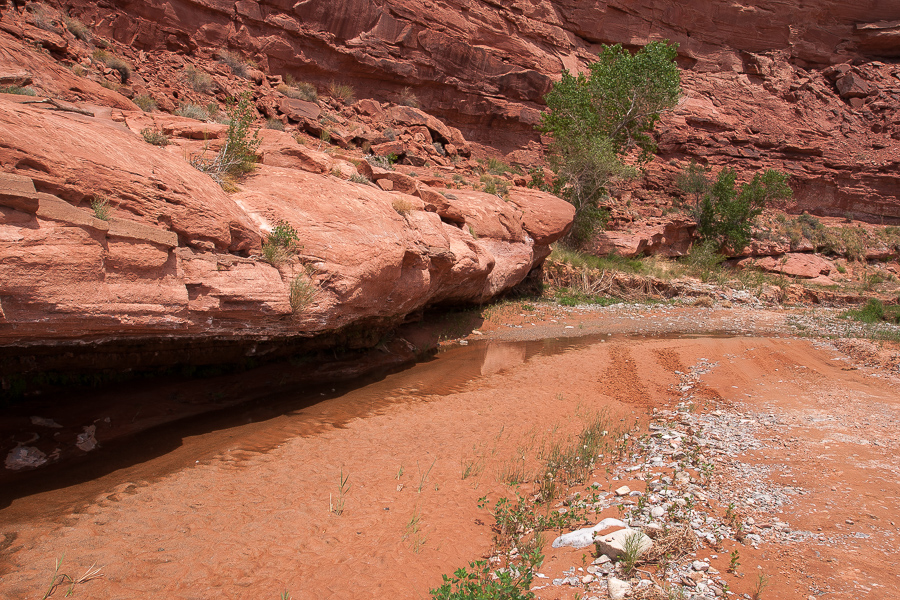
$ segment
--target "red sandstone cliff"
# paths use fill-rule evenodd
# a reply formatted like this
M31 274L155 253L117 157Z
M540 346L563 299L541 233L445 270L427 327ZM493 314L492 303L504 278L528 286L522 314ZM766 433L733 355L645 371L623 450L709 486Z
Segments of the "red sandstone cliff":
M638 46L658 38L679 43L680 62L685 71L685 103L665 121L660 134L661 158L647 187L650 191L671 188L666 161L698 159L713 165L731 164L747 170L769 165L791 172L800 210L878 220L900 219L896 152L900 137L900 68L888 62L900 56L900 4L881 0L789 2L770 0L750 2L712 1L675 3L665 0L575 2L571 0L494 2L479 0L432 2L334 0L277 1L155 0L144 2L120 0L94 3L62 2L101 33L140 49L207 55L226 47L239 50L273 73L289 74L321 85L334 79L354 84L362 96L396 101L404 87L412 87L425 108L461 129L467 137L527 162L539 155L540 145L532 127L539 117L542 97L563 68L576 70L592 59L602 42ZM838 73L829 67L843 65Z

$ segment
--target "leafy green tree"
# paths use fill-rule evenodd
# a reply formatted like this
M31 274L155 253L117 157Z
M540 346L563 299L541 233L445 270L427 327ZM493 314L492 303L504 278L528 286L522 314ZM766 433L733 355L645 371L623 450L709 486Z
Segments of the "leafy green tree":
M703 240L717 243L722 248L739 251L749 243L753 222L772 201L790 198L793 193L787 184L788 178L787 174L771 169L755 174L750 182L736 190L736 172L729 168L722 169L713 181L698 171L686 176L692 170L690 166L681 174L685 177L679 180L679 187L685 192L702 196L693 209L693 216L698 224L698 234Z
M545 98L549 110L543 114L539 130L553 137L548 152L551 165L557 175L556 190L576 207L575 225L570 239L577 243L585 242L603 217L598 202L607 195L610 184L614 181L636 177L639 172L637 168L624 164L622 158L628 153L638 149L638 165L649 160L656 147L650 134L663 111L673 108L681 96L680 72L675 62L678 46L667 42L652 42L634 54L617 45L603 47L596 62L588 66L588 72L574 76L566 71Z

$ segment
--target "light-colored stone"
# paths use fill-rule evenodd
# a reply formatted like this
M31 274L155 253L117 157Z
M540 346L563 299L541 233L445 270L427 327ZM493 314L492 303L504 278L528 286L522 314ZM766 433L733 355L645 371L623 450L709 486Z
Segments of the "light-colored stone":
M608 582L608 586L609 596L611 600L623 600L631 590L631 584L625 581L613 577L609 577Z
M627 496L631 491L629 487L623 485L615 490L615 494L618 496Z
M638 536L637 542L638 546L638 555L641 555L652 547L653 543L649 536L636 529L625 528L609 534L595 537L595 544L598 554L604 554L608 556L613 560L619 560L625 553L625 547L626 541L633 536Z

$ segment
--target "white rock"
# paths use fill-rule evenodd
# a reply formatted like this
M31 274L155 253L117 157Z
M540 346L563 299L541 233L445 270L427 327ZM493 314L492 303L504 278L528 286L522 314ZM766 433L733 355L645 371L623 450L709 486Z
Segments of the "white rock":
M694 571L705 572L709 570L709 564L702 561L696 560L692 562L692 567Z
M653 544L652 540L645 534L635 529L625 528L606 535L600 536L595 538L595 542L598 554L604 554L608 556L613 560L617 560L623 556L626 540L632 536L639 536L638 545L638 557L651 548Z
M98 444L95 437L96 425L84 426L84 432L78 435L76 439L76 446L83 451L88 452L96 448Z
M631 591L631 585L627 582L611 576L608 580L608 589L611 600L622 600Z
M62 426L53 420L37 416L31 416L31 422L33 425L52 428L62 428Z
M552 543L553 548L565 547L582 548L589 546L594 543L594 538L596 533L613 527L626 527L626 524L621 520L613 518L606 518L593 527L576 530L558 537Z
M631 491L629 487L627 486L622 486L614 491L617 496L624 496L628 495Z
M35 447L27 446L18 446L9 452L5 460L5 468L12 470L17 470L25 468L33 468L38 467L46 463L47 459L45 453Z
M654 506L650 511L651 517L655 518L659 518L663 516L666 512L664 508L660 506Z

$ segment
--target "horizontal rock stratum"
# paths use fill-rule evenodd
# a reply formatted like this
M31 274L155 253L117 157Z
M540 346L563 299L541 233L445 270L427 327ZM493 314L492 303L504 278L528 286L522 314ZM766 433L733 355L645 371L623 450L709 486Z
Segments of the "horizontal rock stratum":
M0 99L0 345L152 338L259 338L313 336L355 326L396 324L427 305L452 302L482 302L521 282L549 253L549 245L568 230L573 214L571 205L549 194L513 187L507 201L483 192L464 191L443 195L427 188L409 190L418 195L384 191L370 184L356 183L334 176L354 167L350 163L299 145L287 132L263 130L262 163L231 196L184 158L201 150L204 142L191 139L198 122L167 115L112 111L110 118L52 111ZM280 220L290 224L299 234L296 256L276 267L261 258L261 241ZM183 134L165 149L147 144L129 124L139 128L158 118L157 126ZM298 279L313 290L310 302L291 307L291 283ZM108 197L112 216L107 220L96 219L90 205L95 197ZM423 200L431 193L445 202L441 210ZM441 217L440 211L455 215L453 221Z

